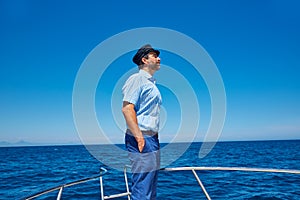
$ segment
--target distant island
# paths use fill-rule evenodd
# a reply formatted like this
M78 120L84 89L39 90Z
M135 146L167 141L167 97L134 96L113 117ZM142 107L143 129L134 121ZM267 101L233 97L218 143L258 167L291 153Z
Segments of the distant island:
M4 147L15 146L34 146L38 144L36 144L22 140L21 140L17 142L15 142L13 143L4 141L0 141L0 147Z
M78 145L78 143L74 143L74 142L58 144L48 143L35 143L22 140L18 140L20 141L14 142L0 141L0 147L14 147L31 146L48 146L65 145Z

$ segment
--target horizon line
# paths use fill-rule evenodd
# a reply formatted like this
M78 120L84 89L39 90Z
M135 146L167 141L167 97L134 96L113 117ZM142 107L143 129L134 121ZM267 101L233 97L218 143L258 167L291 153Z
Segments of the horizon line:
M80 146L101 145L124 145L124 143L96 143L84 144L75 142L59 143L39 143L29 142L22 140L19 141L14 143L4 141L0 141L0 148L3 147L40 147L45 146L43 147L50 146ZM205 143L210 143L227 142L254 142L281 141L295 141L300 140L300 138L298 139L259 139L239 140L229 140L209 141ZM160 142L160 144L181 143L204 143L203 141L196 141L190 142L183 141L179 142Z

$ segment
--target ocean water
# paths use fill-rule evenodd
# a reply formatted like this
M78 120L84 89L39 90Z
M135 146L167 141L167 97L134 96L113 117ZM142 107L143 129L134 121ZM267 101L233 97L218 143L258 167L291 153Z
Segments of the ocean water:
M22 199L34 193L80 179L97 175L100 167L105 167L109 172L103 176L105 196L126 191L122 172L103 164L97 159L82 145L73 146L7 147L0 147L0 154L1 161L0 170L0 199ZM198 155L201 143L192 143L183 155L167 167L192 166L212 166L235 167L279 168L284 169L300 169L300 140L293 140L289 141L262 141L240 142L218 142L210 153L201 160ZM214 171L199 171L198 174L208 193L212 199L282 199L300 199L300 174L265 173L259 172L236 172ZM167 200L192 199L206 199L191 171L177 172L166 172L162 171L159 175L158 194L158 199ZM62 199L100 199L99 178L82 184L64 189ZM113 160L115 165L124 165L124 161L118 157L109 158L101 152L100 157ZM98 145L94 147L94 151L106 152L110 149L109 145ZM56 191L35 199L56 199L57 191ZM181 148L182 143L172 144L176 149Z

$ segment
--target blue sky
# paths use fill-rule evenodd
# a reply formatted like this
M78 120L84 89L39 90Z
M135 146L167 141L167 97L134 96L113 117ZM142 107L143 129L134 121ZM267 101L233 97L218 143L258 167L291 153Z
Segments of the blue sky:
M1 0L0 5L0 64L1 68L0 79L0 108L1 112L0 141L15 142L23 140L35 143L81 143L72 118L72 91L77 72L87 55L101 42L114 35L127 30L144 27L160 27L175 30L189 36L202 45L214 61L222 77L226 91L227 103L227 113L223 131L220 140L300 139L300 59L300 17L298 1L259 0L243 1L189 1L185 3L175 3L175 1L152 2L142 1L70 1L43 1L21 0L15 1ZM202 80L203 86L194 88L201 105L201 114L199 132L196 139L200 141L204 136L210 119L209 95ZM180 113L174 111L178 103L171 92L162 87L168 117L163 133L171 134L179 119ZM101 100L111 96L112 90L109 80L103 79L105 87L97 88L96 108L111 116L111 110L102 108ZM132 52L113 62L111 69L118 70L117 65L123 64L128 70L135 68L131 61ZM185 62L174 59L168 52L161 51L162 64L172 67ZM114 143L122 142L122 131L113 126ZM187 79L196 81L201 79L201 76L186 74ZM116 71L108 70L106 77L114 76ZM107 118L106 127L114 124ZM99 115L99 121L104 120ZM182 72L186 73L186 67ZM166 137L165 141L171 139Z

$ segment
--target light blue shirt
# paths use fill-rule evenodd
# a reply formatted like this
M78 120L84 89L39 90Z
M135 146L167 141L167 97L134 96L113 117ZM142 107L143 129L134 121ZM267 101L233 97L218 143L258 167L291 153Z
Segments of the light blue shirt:
M155 84L155 79L147 72L141 69L138 73L131 75L125 83L122 89L123 96L123 100L128 102L134 104L134 110L135 108L138 124L141 131L146 131L150 130L158 133L159 127L159 122L160 106L162 102L161 94Z

